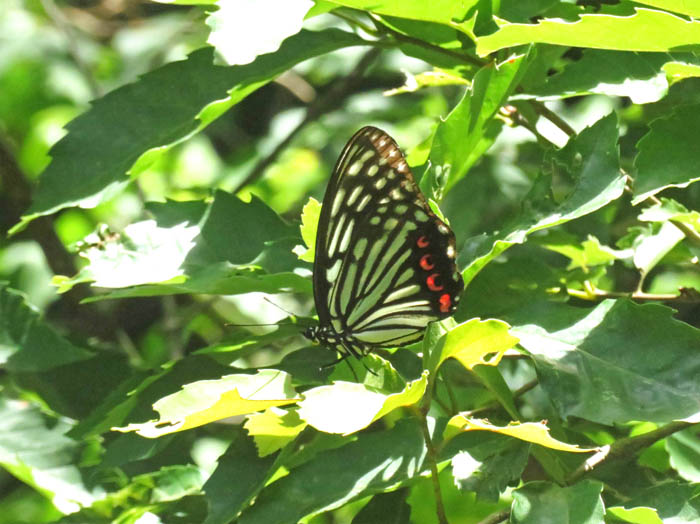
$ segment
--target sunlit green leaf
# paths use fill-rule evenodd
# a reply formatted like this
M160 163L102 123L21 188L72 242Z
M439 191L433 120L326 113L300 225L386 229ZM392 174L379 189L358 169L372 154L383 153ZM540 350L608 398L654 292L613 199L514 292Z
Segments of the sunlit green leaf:
M259 55L273 52L278 50L283 40L299 32L306 13L313 5L312 0L238 0L234 2L226 0L220 0L216 2L219 9L208 16L207 23L212 29L207 41L217 50L219 55L228 65L246 64L251 62ZM269 13L276 13L272 18Z
M700 65L675 61L673 62L668 62L663 66L663 70L666 74L671 82L677 82L687 78L700 77Z
M506 426L498 426L491 424L484 420L468 417L464 415L456 415L450 419L443 437L447 441L463 431L490 431L540 445L549 448L561 451L580 453L595 451L595 449L582 448L577 445L567 444L551 437L550 430L544 422L512 422Z
M291 377L285 373L275 370L264 370L255 375L230 375L217 380L206 380L183 385L181 391L163 398L153 404L153 409L160 414L160 419L142 423L132 423L125 427L111 429L124 432L133 431L144 437L156 438L169 433L182 431L228 417L260 411L273 406L284 405L297 402L298 398L291 387Z
M309 201L303 208L301 217L302 223L300 227L302 239L307 247L299 246L295 247L294 252L298 255L300 259L309 262L313 262L315 255L315 245L317 228L321 210L321 204L313 198L310 198Z
M398 393L388 394L361 384L346 382L336 382L332 385L314 388L304 393L304 398L299 404L299 414L300 418L318 430L330 433L349 434L360 430L393 410L403 406L413 405L420 401L425 391L427 383L427 372L421 378L406 385L405 389Z
M257 413L249 415L244 426L250 435L254 438L260 458L266 456L280 449L294 438L306 427L306 423L302 421L296 411L287 411L274 407L270 407L262 413Z
M663 52L691 47L697 43L700 32L700 22L687 20L669 13L643 8L637 8L632 16L618 16L603 14L582 14L579 21L571 22L555 19L544 19L535 24L517 24L505 23L493 34L477 38L477 52L481 57L503 48L536 42L568 46L628 51Z
M638 507L627 509L620 506L607 507L605 512L624 522L627 522L633 524L663 524L663 521L659 517L655 509L648 507Z
M444 342L435 354L431 356L432 365L430 369L436 371L443 362L449 358L455 358L465 367L471 370L477 365L487 365L496 366L500 361L504 352L517 344L518 339L508 334L509 325L504 322L492 319L484 320L476 318L459 325L449 331L445 336Z

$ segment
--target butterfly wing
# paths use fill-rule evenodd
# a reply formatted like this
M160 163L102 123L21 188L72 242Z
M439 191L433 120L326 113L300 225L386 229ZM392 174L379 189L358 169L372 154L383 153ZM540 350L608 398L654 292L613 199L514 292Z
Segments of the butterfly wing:
M360 347L360 352L372 347L404 345L419 339L428 322L449 316L454 310L464 285L455 263L455 241L453 233L431 210L417 185L401 151L391 137L375 127L364 127L352 137L339 157L324 198L317 235L314 269L314 297L321 327L330 326L335 333L342 334Z

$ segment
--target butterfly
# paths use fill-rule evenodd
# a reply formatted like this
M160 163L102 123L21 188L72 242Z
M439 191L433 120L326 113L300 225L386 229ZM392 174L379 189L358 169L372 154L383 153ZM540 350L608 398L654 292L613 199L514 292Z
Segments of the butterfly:
M456 309L464 284L456 265L455 237L449 227L433 213L416 183L404 156L393 139L380 129L368 126L361 129L346 144L335 166L324 197L317 230L313 276L314 297L319 323L306 329L304 335L312 341L339 352L344 357L351 355L360 358L374 349L407 345L420 339L428 323L451 315Z

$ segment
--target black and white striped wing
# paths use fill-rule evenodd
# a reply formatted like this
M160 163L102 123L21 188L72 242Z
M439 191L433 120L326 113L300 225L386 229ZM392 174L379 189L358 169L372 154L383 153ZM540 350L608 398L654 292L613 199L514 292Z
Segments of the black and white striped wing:
M454 310L463 287L463 282L455 264L455 241L453 233L431 210L417 186L403 155L392 138L377 128L365 127L354 135L344 149L336 165L324 198L317 236L313 279L315 300L321 329L332 334L332 340L345 340L344 346L353 345L354 353L364 353L373 347L404 345L419 340L428 322L449 316Z

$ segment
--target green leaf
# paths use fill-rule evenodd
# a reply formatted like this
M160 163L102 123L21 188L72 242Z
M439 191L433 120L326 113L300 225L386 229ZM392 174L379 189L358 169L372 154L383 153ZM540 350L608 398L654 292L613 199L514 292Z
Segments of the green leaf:
M218 54L228 65L247 64L253 61L257 56L277 51L284 39L300 32L305 15L314 4L311 0L258 0L254 2L247 2L243 5L239 2L231 2L227 0L217 0L218 10L210 14L206 22L212 29L207 41L216 49ZM274 13L275 17L270 17L270 13Z
M353 519L351 524L374 524L378 523L393 524L410 524L411 509L406 500L407 492L404 488L387 493L379 493L372 498Z
M239 514L247 505L252 498L257 495L274 471L274 455L259 459L255 447L250 439L241 431L223 456L219 457L217 468L203 487L209 507L209 511L204 524L227 524Z
M425 463L426 450L421 430L415 419L400 419L392 429L359 434L356 440L339 448L319 453L314 459L295 468L286 476L277 480L262 491L254 504L243 513L239 520L239 524L294 524L304 517L338 507L356 499L389 490L424 473L427 469Z
M533 241L545 248L563 255L570 259L570 263L566 270L581 268L587 273L591 267L599 265L610 265L616 260L628 258L633 254L630 250L616 250L601 244L597 238L589 234L587 240L580 242L576 236L557 231L552 231L545 237Z
M58 282L63 292L78 283L95 280L95 284L104 287L135 287L89 298L88 301L115 298L193 293L212 294L239 294L257 291L272 293L291 290L307 293L311 292L311 280L292 272L300 264L290 251L298 238L295 228L285 224L276 213L255 197L248 204L228 193L219 190L209 208L203 208L190 202L170 202L152 207L159 223L151 220L127 226L115 241L97 243L82 252L91 263L73 278L63 278ZM139 285L153 282L157 285ZM168 227L161 227L161 221Z
M422 399L427 383L427 371L421 378L407 384L403 391L397 393L389 394L368 386L351 382L336 381L333 385L314 388L304 393L304 398L299 404L299 417L317 430L329 433L339 433L347 435L360 430L399 407L417 404Z
M654 509L664 523L693 524L700 520L700 500L696 485L670 481L642 490L629 500L620 505L626 508L646 507Z
M611 113L568 141L566 146L554 155L555 159L568 169L575 182L569 193L557 204L551 194L551 179L544 175L539 177L525 200L521 214L501 232L488 236L480 236L467 240L460 254L458 262L464 268L463 275L466 286L484 266L513 245L525 242L527 235L539 230L555 226L591 213L621 196L624 190L625 180L619 170L617 117Z
M664 222L657 228L639 235L635 239L632 248L634 253L633 258L634 265L639 269L642 275L648 274L650 270L654 268L673 247L685 238L683 232L670 222Z
M697 170L697 157L696 153L697 139L700 134L700 119L696 118L700 110L700 104L681 108L671 115L653 121L647 134L637 144L638 153L635 162L637 173L634 179L634 192L633 205L669 187L685 187L694 182L700 180Z
M94 491L83 483L83 473L76 466L83 446L64 435L71 428L65 420L48 418L40 410L24 402L14 401L0 397L0 464L6 470L23 482L33 487L50 499L57 508L65 513L77 511L82 506L89 506L99 495L98 490Z
M700 436L697 425L680 432L675 433L666 438L666 449L669 454L671 466L678 472L681 477L691 482L700 482Z
M526 69L529 61L527 54L509 59L498 66L490 65L483 67L476 73L471 88L466 91L461 101L437 127L429 156L429 169L420 181L421 188L426 195L439 198L442 186L446 192L466 175L469 169L493 142L496 136L490 126L498 124L492 119L514 90Z
M88 360L95 355L91 352L74 345L59 335L41 320L40 315L26 303L23 294L0 285L0 364L10 372L40 372L75 362Z
M530 482L519 488L513 492L513 504L509 523L515 524L539 524L552 521L552 516L556 515L557 521L572 524L603 524L605 511L601 497L603 486L600 482L586 480L570 487L562 488L548 482Z
M622 423L633 420L664 422L687 417L700 411L700 385L697 380L700 364L700 330L674 319L670 308L654 304L638 305L626 300L607 300L590 310L557 304L535 303L514 314L512 333L520 338L520 345L530 352L535 362L541 385L562 417L576 416L604 424Z
M160 419L142 423L136 423L123 427L111 429L124 432L133 431L142 436L149 438L156 438L169 433L182 431L225 418L264 410L269 407L296 403L298 399L291 385L291 377L285 373L276 370L268 369L259 372L255 375L229 375L217 380L206 380L185 384L181 391L162 398L153 404L153 409L160 414Z
M296 234L295 228L286 225L277 214L256 197L252 197L251 201L247 204L234 195L221 191L217 191L208 216L202 227L202 237L218 260L226 260L233 264L242 265L251 263L258 257L269 243L290 237L294 238Z
M584 49L581 59L567 64L561 72L552 76L544 76L544 83L527 88L527 93L534 95L541 99L552 99L591 94L603 94L611 96L627 96L636 104L643 104L657 101L665 96L668 90L668 83L663 69L669 58L667 54L639 53L592 49Z
M700 18L700 6L686 0L638 0L637 3L672 11L676 13L688 15L695 18Z
M510 483L519 479L527 463L530 453L530 445L513 439L500 439L498 448L486 457L474 456L469 451L462 451L453 457L451 463L452 471L455 482L462 491L475 491L479 498L495 502Z
M51 149L52 162L42 174L33 205L11 231L15 233L39 216L50 214L69 206L93 207L122 189L128 181L124 176L127 172L138 174L152 158L154 150L161 151L191 136L248 95L280 74L302 61L345 47L364 44L363 40L353 35L333 29L317 32L303 31L286 40L276 53L261 56L254 62L244 66L222 67L213 65L213 49L202 49L191 54L187 60L172 63L145 75L136 82L117 89L94 102L91 108L67 125L68 134ZM177 89L163 89L163 86L177 86Z
M477 54L482 57L503 48L532 43L544 43L567 46L626 51L665 52L690 48L698 44L700 37L700 21L689 21L669 13L643 8L637 8L632 16L617 16L605 14L582 14L579 21L570 22L559 19L544 19L535 24L521 24L503 23L495 33L477 38Z

